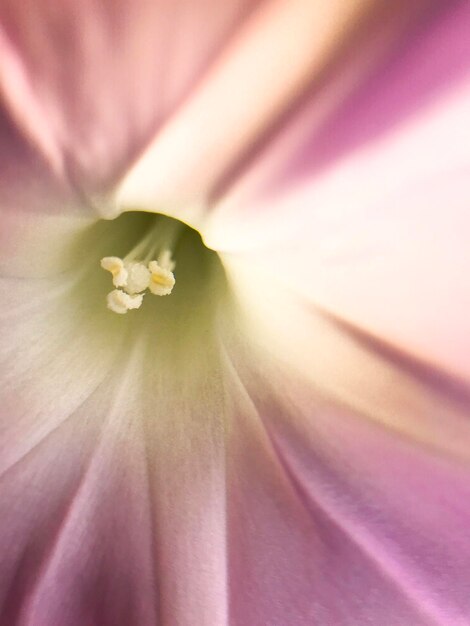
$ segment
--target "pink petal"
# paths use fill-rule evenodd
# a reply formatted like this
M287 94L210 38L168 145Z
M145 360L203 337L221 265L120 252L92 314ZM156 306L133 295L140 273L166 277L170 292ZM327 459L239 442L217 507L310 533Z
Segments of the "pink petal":
M420 0L410 8L408 3L395 5L391 11L388 4L369 0L354 0L346 5L340 0L306 2L302 0L264 2L239 30L184 104L163 127L145 152L125 176L116 193L116 202L122 211L138 205L148 211L161 211L199 226L212 197L228 176L236 174L239 166L244 165L251 152L276 125L290 113L309 87L319 90L330 74L337 72L337 66L344 62L357 47L358 31L377 28L377 35L366 48L369 60L364 59L364 46L360 46L359 63L352 63L352 71L348 73L347 89L370 63L370 55L377 55L387 43L391 33L396 34L421 5Z
M169 624L190 623L224 625L226 612L224 515L225 503L218 486L223 483L223 467L219 461L211 472L210 441L204 437L201 449L189 433L175 432L175 428L190 425L189 416L172 414L171 419L155 429L158 414L149 415L151 430L145 433L137 395L116 395L117 406L112 403L113 385L107 385L56 431L48 436L29 454L3 475L0 483L2 526L1 585L2 618L8 624L20 617L21 623L77 626L88 623L104 626L152 626L162 620ZM185 450L179 447L178 433L186 442ZM188 454L190 445L195 448L192 459ZM206 427L198 425L201 436Z
M212 326L224 330L222 362L213 362L212 327L173 339L113 320L93 300L71 314L72 290L57 294L43 288L26 310L23 295L33 290L35 281L15 281L8 289L18 297L0 325L8 331L1 344L0 565L0 617L7 623L81 626L85 623L114 626L195 623L210 626L259 623L305 626L315 623L343 626L356 623L463 624L469 608L465 586L467 561L469 430L467 415L468 395L456 389L452 392L402 355L385 353L381 346L291 299L279 292L274 300L258 289L258 298L244 300L245 289L239 291L238 325L232 328L230 314Z
M254 2L250 0L228 0L220 4L206 0L185 0L181 2L142 0L135 2L116 0L57 3L53 0L16 2L8 0L0 7L0 81L4 105L26 139L47 161L56 173L86 193L101 192L129 165L129 161L187 94Z
M8 210L16 212L35 210L48 213L57 213L61 211L64 204L70 203L73 196L67 183L61 176L59 172L55 172L52 164L45 159L27 144L19 131L5 113L0 111L0 211Z
M470 147L466 121L470 98L469 82L461 71L464 29L461 23L469 24L470 14L466 6L442 23L435 22L432 30L393 65L397 77L375 87L367 104L372 114L382 96L386 101L395 92L387 90L390 83L397 89L404 89L407 67L411 70L414 83L433 74L421 60L449 42L454 53L447 52L447 70L436 85L428 78L421 94L419 108L401 108L390 128L382 128L352 150L350 145L338 159L316 169L317 162L314 152L310 177L307 165L297 174L286 166L286 178L271 190L266 186L234 189L219 206L208 226L206 239L210 245L243 257L245 263L276 274L292 291L408 352L457 376L470 377L469 343L470 291L464 278L470 269L470 256L466 235L469 227L467 182ZM365 103L356 114L364 117ZM413 65L414 53L419 60Z
M3 279L1 286L0 401L0 617L7 624L134 626L197 624L212 626L269 624L349 626L356 623L463 624L470 607L466 591L469 447L468 392L454 381L295 298L269 273L243 260L226 264L237 291L237 306L214 318L204 316L205 297L191 298L182 327L171 323L172 315L119 319L107 313L98 295L104 283L93 269L78 278L74 269L46 279Z
M117 619L151 625L154 621L153 589L147 583L144 604L134 603L145 577L139 578L139 571L148 571L150 560L148 546L148 503L128 487L137 484L143 471L131 435L126 443L117 441L109 425L116 410L109 398L115 388L108 376L122 346L122 335L116 327L113 332L94 302L77 299L77 278L64 272L53 278L2 278L0 285L1 302L0 389L0 503L1 511L0 602L2 623L43 624L116 623ZM124 562L133 564L124 575L106 576L108 569L118 573ZM119 454L120 464L110 463L115 454ZM114 551L114 540L121 546ZM76 566L79 560L83 565L81 570Z
M468 541L469 508L470 430L467 417L469 394L400 353L385 349L369 337L348 331L314 310L307 311L297 302L279 312L285 293L270 299L263 293L264 307L248 298L245 313L255 337L249 356L242 353L239 335L227 345L233 365L231 386L236 408L235 423L229 449L228 480L228 525L233 623L296 624L417 624L465 624L470 607L465 584L470 547Z
M310 204L313 191L308 181L280 199L272 214L279 246L274 254L268 223L244 232L245 255L224 254L229 278L237 289L241 316L225 340L224 369L206 366L213 348L206 340L216 325L206 327L192 359L187 358L195 338L166 337L164 332L128 334L120 319L111 322L98 300L78 297L72 259L59 250L55 275L41 280L29 276L27 262L18 271L23 280L1 279L0 421L0 599L4 623L47 626L189 624L215 626L257 624L349 626L360 624L465 625L470 609L467 590L469 429L467 388L441 370L464 371L468 361L461 342L466 300L456 315L456 294L462 294L460 277L449 285L450 268L465 272L467 258L460 233L467 225L458 166L468 153L459 147L446 174L453 183L423 192L423 182L411 176L402 196L386 176L389 205L378 203L380 189L373 189L367 203L350 191L364 190L364 170L374 181L374 160L378 171L407 153L410 163L428 130L440 146L452 119L459 120L462 92L457 89L431 105L422 123L386 141L385 157L380 151L341 165L315 191L324 204L314 213ZM395 347L314 307L316 301L359 312L371 329L376 318ZM59 225L69 244L85 225L67 220ZM239 251L240 232L233 229L222 243ZM166 342L174 344L177 368L164 357ZM31 251L45 251L47 222L44 229ZM384 291L398 301L394 316L384 304ZM339 200L353 198L352 205L337 204L339 181L348 183ZM413 296L418 283L432 312ZM434 340L447 314L453 327ZM409 352L423 354L440 368L416 360ZM300 217L293 225L284 216L293 207ZM83 283L97 294L91 273ZM26 229L31 237L38 223L31 220ZM434 333L431 345L420 326ZM363 285L358 309L353 297ZM32 272L37 273L35 253L31 255ZM298 241L314 247L296 250ZM449 351L449 336L459 343Z
M109 402L109 394L113 388L108 385L70 415L64 415L58 427L45 435L32 449L4 472L0 482L2 520L1 595L2 619L7 623L69 625L92 623L107 625L131 623L146 625L155 624L157 604L152 552L152 523L142 440L137 424L127 415L116 410ZM126 440L118 439L119 427L127 432Z
M229 181L213 211L215 225L225 226L223 220L252 218L254 212L276 204L276 198L310 181L322 183L322 176L330 176L343 161L351 162L356 155L370 154L371 165L376 152L387 148L389 140L409 132L415 122L419 124L420 116L428 116L437 100L445 115L446 97L451 99L459 88L466 89L470 49L467 36L470 20L468 4L460 2L439 10L419 12L411 24L406 24L406 12L392 12L396 23L395 38L390 43L390 33L377 30L384 40L382 53L376 66L363 68L363 75L358 74L361 57L357 54L339 66L329 80L306 98L284 122L252 156L252 160L239 172L239 176ZM434 167L448 159L452 165L461 154L449 155L451 142L440 135L445 153L427 153L426 164L434 159ZM411 167L410 160L394 162L395 179L398 184L404 174L411 176L416 172ZM369 55L380 52L362 43L358 48ZM419 160L413 164L418 170L425 169ZM357 83L350 85L351 74ZM463 149L461 140L458 144L459 151ZM448 129L455 132L456 124ZM426 156L422 145L421 157ZM374 182L369 176L368 183Z
M106 311L105 300L108 278L98 271L96 257L89 266L68 269L49 277L3 278L0 282L0 379L0 623L57 626L81 626L85 623L103 626L154 626L159 620L169 624L190 623L225 626L228 612L226 579L224 415L220 373L211 360L211 321L197 323L202 332L195 347L191 330L179 334L177 343L167 321L151 317L121 318ZM113 243L100 236L93 243L86 239L84 248L97 257ZM187 304L201 312L206 302L195 297ZM91 229L103 236L101 224ZM170 342L166 342L162 328L169 332Z

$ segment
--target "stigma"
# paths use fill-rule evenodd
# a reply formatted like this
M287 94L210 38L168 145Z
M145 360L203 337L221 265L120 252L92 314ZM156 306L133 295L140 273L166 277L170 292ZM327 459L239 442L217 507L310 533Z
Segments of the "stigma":
M175 265L169 249L164 249L159 255L157 259L147 260L137 260L128 256L123 259L113 256L103 257L100 262L102 268L111 273L112 277L112 282L115 288L107 295L107 306L112 312L123 315L131 310L140 308L147 292L153 295L161 296L170 295L176 282L173 272Z

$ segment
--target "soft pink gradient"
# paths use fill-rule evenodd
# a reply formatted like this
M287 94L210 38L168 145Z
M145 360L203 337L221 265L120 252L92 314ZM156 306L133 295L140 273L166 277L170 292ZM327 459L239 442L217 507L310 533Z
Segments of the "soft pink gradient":
M229 519L232 554L235 623L266 623L337 624L385 623L390 624L465 624L469 606L466 591L468 509L468 453L464 462L405 438L319 392L307 393L305 384L293 381L287 372L270 372L274 387L282 382L285 390L283 401L272 401L277 392L260 381L266 378L265 368L258 370L259 379L239 363L239 428L230 468L231 505ZM450 421L464 417L464 407L428 387L422 390L422 396L432 396L440 410L453 411ZM421 419L420 411L430 411L423 397L408 418ZM415 398L421 395L414 381L407 380ZM375 368L386 370L389 366L376 359Z
M336 2L209 0L159 1L5 2L0 5L0 326L0 626L469 626L470 428L469 287L468 139L470 10L465 2L372 2ZM163 360L158 323L150 332L122 324L81 291L95 271L76 250L108 245L105 224L95 242L87 239L88 230L116 197L126 197L130 173L148 170L146 147L160 168L142 193L143 208L180 217L198 225L207 243L220 251L238 308L205 327L197 341L175 336L175 363ZM287 50L291 67L277 72L279 50Z
M430 23L431 28L418 30L416 38L405 45L401 55L395 54L376 77L334 116L325 129L319 129L314 114L315 100L270 144L247 171L217 202L206 227L206 242L227 253L227 262L240 256L244 262L266 268L276 267L276 278L282 277L287 287L312 302L399 346L412 354L459 377L470 379L470 283L460 280L468 271L470 258L467 242L470 223L467 186L470 158L470 137L467 120L470 103L468 27L470 23L470 8L464 3L454 12Z
M54 0L16 2L5 0L0 7L0 42L2 58L0 77L5 105L20 129L28 139L50 163L56 173L66 177L71 183L88 192L103 190L103 186L114 181L118 172L126 169L132 156L179 103L240 22L256 4L257 0L227 0L220 4L207 0L184 0L177 2L162 0L104 0L67 1L59 4Z

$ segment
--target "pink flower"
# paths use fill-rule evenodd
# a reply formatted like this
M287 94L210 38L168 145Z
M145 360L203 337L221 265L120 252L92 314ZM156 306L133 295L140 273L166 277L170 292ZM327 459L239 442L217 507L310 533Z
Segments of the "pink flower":
M4 0L0 5L0 318L0 626L469 626L470 367L469 130L470 7L465 2L358 0L101 0Z

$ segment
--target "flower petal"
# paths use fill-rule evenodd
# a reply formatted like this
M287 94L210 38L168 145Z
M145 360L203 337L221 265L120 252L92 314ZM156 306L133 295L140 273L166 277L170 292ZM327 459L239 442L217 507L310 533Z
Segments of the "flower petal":
M103 306L101 272L76 276L74 270L41 281L11 280L2 284L3 301L9 295L10 308L1 310L0 386L0 619L8 623L82 626L83 622L114 626L194 623L210 626L259 623L307 625L315 621L327 624L384 623L385 617L396 624L462 623L470 608L464 586L467 557L467 512L469 448L468 392L406 356L288 296L281 281L275 286L243 260L226 264L231 280L236 278L238 306L213 317L204 314L215 285L201 275L184 308L138 311L137 324L108 313ZM224 340L225 356L219 361L219 329ZM442 501L447 507L443 529Z
M212 320L203 316L209 300L199 293L205 280L201 268L186 308L198 318L190 325L186 309L182 323L175 320L184 307L153 309L137 311L137 317L112 315L104 306L108 278L97 263L111 242L97 235L86 247L91 264L42 279L1 279L0 299L8 305L0 309L0 509L0 622L10 623L82 626L86 622L107 626L151 626L160 621L225 626L227 619L225 514L225 410L221 378L214 355ZM120 219L120 227L129 241L129 215Z
M326 624L464 624L470 608L465 579L470 549L467 530L469 522L470 427L467 420L470 392L407 356L341 325L302 303L286 300L285 291L272 298L264 291L257 302L250 297L240 300L248 324L239 326L254 339L248 353L237 332L226 344L232 367L231 389L236 403L236 425L231 434L228 470L228 522L233 623Z
M205 232L208 240L223 249L240 248L246 238L239 235L244 229L236 227L251 219L256 238L272 236L269 228L261 223L267 210L275 228L288 211L292 219L292 206L286 207L286 199L309 186L322 188L331 180L330 188L336 188L338 194L344 192L338 181L351 172L346 182L355 177L354 201L370 201L373 192L377 196L384 182L397 187L404 182L422 177L432 167L450 169L465 163L465 135L457 135L457 130L466 131L461 125L468 82L468 66L470 55L467 33L470 21L470 11L466 3L451 3L447 8L431 11L420 11L414 20L399 11L392 12L396 22L393 43L389 42L379 59L381 63L362 76L353 74L356 84L349 86L349 92L340 93L340 86L347 82L343 66L337 68L336 77L309 96L266 142L249 163L222 193L212 210ZM296 214L304 218L314 211L305 203L297 205ZM397 159L397 152L405 149L414 151L408 159ZM439 151L428 149L439 141ZM315 210L323 198L321 194L315 201ZM459 118L452 124L453 114L459 112ZM362 45L370 55L373 48ZM380 35L386 39L387 32L379 31ZM363 188L364 198L357 197ZM354 64L358 65L360 60L353 57ZM370 176L368 167L375 168Z
M350 49L358 27L370 22L368 15L384 17L387 3L356 0L346 3L336 0L328 2L296 0L264 1L232 39L188 100L169 121L123 180L116 193L117 202L123 211L128 207L139 206L149 211L161 211L198 226L210 198L223 179L285 114L311 84L321 83L336 58Z
M469 228L467 183L470 152L466 120L470 99L470 86L461 71L462 55L462 19L469 25L470 13L467 6L434 27L412 50L420 60L416 66L409 64L415 78L429 76L430 69L421 65L424 53L439 49L448 41L453 43L453 54L448 53L448 82L432 95L424 88L420 106L414 113L410 110L391 127L380 132L320 171L312 170L313 176L299 175L291 185L260 193L251 203L235 191L220 207L220 213L208 227L206 238L210 245L243 257L247 266L258 266L276 274L291 291L403 349L457 376L470 377L469 340L470 289L465 279L470 267L470 254L465 235ZM389 98L392 93L382 85L367 103L372 112L378 97ZM410 56L403 55L394 71L404 70L394 83L394 88L401 84ZM293 169L285 179L293 181Z
M42 212L48 214L56 214L64 211L65 206L69 206L71 212L74 205L76 210L83 210L83 206L78 209L76 195L60 171L56 170L51 160L41 154L25 141L19 130L4 112L0 110L0 211Z
M87 239L87 231L95 222L71 211L66 211L64 215L49 215L45 213L17 212L13 210L0 211L0 274L2 278L8 277L27 278L51 276L70 269L73 264L79 264L88 263L83 247Z
M373 623L430 625L465 622L469 607L465 584L469 550L467 532L470 515L468 500L469 464L440 456L438 451L423 449L385 429L371 425L367 417L330 403L324 403L305 392L288 395L285 391L290 385L289 376L273 382L285 389L281 401L279 391L266 392L258 378L256 387L248 386L255 399L251 412L240 407L230 470L229 542L232 547L231 571L234 623L346 624Z
M143 439L126 401L109 382L66 418L2 475L0 482L2 521L1 541L2 545L0 599L4 623L20 622L26 624L69 624L73 626L86 622L107 625L135 623L149 626L155 623L157 611L152 549L152 521L148 493ZM118 408L111 400L114 391L114 401L121 400Z
M111 602L116 620L119 610L130 623L135 616L144 624L153 624L148 607L131 608L131 597L136 595L138 569L126 578L117 578L99 588L106 566L118 568L121 558L136 564L140 548L148 555L144 534L134 534L129 524L123 532L125 515L144 516L145 502L125 490L133 473L139 472L138 459L121 455L121 463L109 466L109 456L117 447L122 454L123 444L118 445L109 426L113 385L107 378L122 346L123 336L100 312L93 299L77 299L77 276L64 273L49 279L2 279L0 285L1 300L0 385L0 490L1 524L0 591L1 621L5 623L48 624L97 622L114 623L108 616ZM113 508L113 528L105 523L110 500L115 488L127 495L125 505ZM123 534L132 539L111 557L103 548L110 536L119 541ZM72 587L79 553L87 564L83 569L83 588ZM94 534L88 532L86 519L93 520ZM145 569L145 559L139 557L139 568ZM98 597L101 604L90 605L93 597ZM89 409L93 400L97 407L95 413ZM94 550L95 560L90 560L90 550ZM132 553L126 552L127 546L132 546ZM99 617L105 613L107 622ZM59 603L64 611L59 614Z
M27 140L74 186L88 193L101 192L112 183L159 125L185 96L252 4L251 0L228 0L220 4L207 0L185 0L181 2L142 0L131 2L127 0L87 0L78 3L70 0L59 4L53 0L16 2L7 0L0 7L0 82L4 104Z

